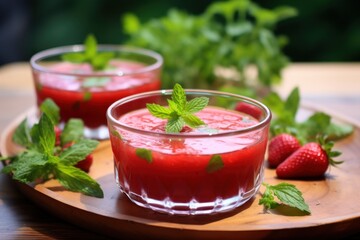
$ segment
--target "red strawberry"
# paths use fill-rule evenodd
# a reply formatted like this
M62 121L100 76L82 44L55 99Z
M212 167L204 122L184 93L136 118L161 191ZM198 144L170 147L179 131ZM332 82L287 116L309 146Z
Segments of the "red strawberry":
M334 161L331 157L335 157L340 155L340 152L331 152L331 148L333 145L333 143L328 143L323 146L320 144L315 142L311 142L304 145L292 154L283 162L276 168L276 173L279 178L288 179L299 178L303 178L320 177L324 175L330 165L340 164L341 162Z
M268 151L268 161L269 167L274 168L276 167L295 151L301 147L300 143L296 137L290 134L284 133L280 133L282 134L277 135L273 138L271 140L269 144Z
M90 153L89 155L87 155L85 159L78 162L75 166L76 167L77 167L86 172L89 172L91 166L93 162L93 157Z
M235 109L236 110L240 112L242 112L247 114L255 118L256 119L260 119L262 115L262 111L257 107L251 104L244 102L240 102L236 104Z

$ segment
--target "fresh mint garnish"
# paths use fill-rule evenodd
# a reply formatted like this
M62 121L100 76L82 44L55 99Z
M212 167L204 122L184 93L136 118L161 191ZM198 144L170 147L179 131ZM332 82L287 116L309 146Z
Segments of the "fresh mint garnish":
M17 180L24 183L30 183L40 179L44 181L51 179L57 179L67 190L79 192L87 195L102 198L103 192L99 184L86 173L75 166L79 161L84 160L86 156L93 152L99 142L95 140L87 139L83 138L83 122L79 119L71 119L65 125L60 137L61 142L60 146L56 146L56 140L55 127L60 119L59 115L59 108L51 99L47 99L39 106L42 111L39 122L30 127L27 122L27 119L23 120L15 130L13 137L14 143L24 147L24 150L17 155L10 157L4 157L0 160L11 160L2 170L2 172L12 174L13 179ZM65 144L71 144L68 148L63 148Z
M152 154L151 150L143 148L137 148L135 153L136 153L137 156L145 160L149 163L153 162L152 161Z
M259 205L263 205L267 209L273 209L277 207L282 204L284 204L291 207L296 208L303 212L307 214L312 214L302 195L301 191L298 190L295 185L287 183L280 183L276 185L271 185L264 183L263 184L266 188L264 194L263 192L262 197L259 201ZM276 197L281 203L280 203L274 199L276 195Z
M207 166L206 170L208 173L212 173L217 171L224 167L224 164L221 156L219 155L213 155L210 160Z
M114 53L112 52L98 52L98 46L97 41L94 35L90 34L91 35L88 35L84 43L85 50L82 52L71 53L63 54L62 57L63 60L75 63L89 63L95 71L104 70L107 66L109 62L113 57L114 59Z
M167 107L152 103L146 105L151 114L158 118L165 119L169 119L164 130L168 133L179 133L186 124L190 127L195 128L205 124L201 119L193 114L202 110L207 106L209 99L206 97L197 97L187 102L185 91L180 84L176 83L174 86L172 94L171 99L168 99L169 106Z

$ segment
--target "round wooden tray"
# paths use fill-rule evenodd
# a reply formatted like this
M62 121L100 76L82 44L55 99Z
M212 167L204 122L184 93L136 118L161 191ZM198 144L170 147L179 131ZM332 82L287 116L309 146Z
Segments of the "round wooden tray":
M284 239L314 237L334 237L359 232L360 226L360 158L360 127L358 123L349 122L355 126L355 131L353 135L335 144L335 149L343 152L340 159L345 161L338 168L332 167L324 179L308 181L286 181L295 185L301 191L312 212L312 215L304 215L289 208L283 207L265 212L262 206L258 205L260 194L264 191L264 187L260 187L260 193L244 205L231 212L221 214L204 216L173 216L154 212L137 206L121 193L115 182L113 170L112 154L109 141L102 141L94 154L94 161L89 174L98 181L104 191L105 196L101 199L67 191L55 180L35 185L15 182L23 193L37 204L65 220L89 230L113 237L141 239L187 239L191 238L200 239L262 239L269 238ZM24 117L32 115L33 109L14 120L6 129L1 137L0 150L4 156L9 156L19 151L17 147L11 140L14 129ZM276 184L284 181L276 179L274 170L266 168L264 182L271 184ZM332 114L333 120L345 122ZM305 111L313 112L305 107Z

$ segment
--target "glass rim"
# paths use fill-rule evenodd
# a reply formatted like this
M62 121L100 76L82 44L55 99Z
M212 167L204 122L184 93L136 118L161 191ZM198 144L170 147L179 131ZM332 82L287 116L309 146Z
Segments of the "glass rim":
M137 47L123 45L107 44L101 44L97 45L98 50L105 51L114 51L132 53L149 57L155 59L154 63L137 70L127 71L102 72L86 73L68 73L59 71L55 71L39 64L38 62L46 58L55 56L60 55L64 53L77 52L84 52L85 47L82 43L77 45L70 45L51 48L41 51L33 55L30 59L30 64L32 69L41 72L46 73L84 77L96 76L99 77L124 76L136 74L144 73L161 68L163 64L163 57L158 53L154 51L148 49Z
M159 95L166 95L170 96L173 91L172 89L165 89L161 90L158 90L135 94L118 100L110 105L106 112L106 117L111 123L128 131L134 132L139 134L143 134L160 137L175 138L192 138L215 137L224 137L234 135L249 133L266 127L266 125L269 125L271 120L272 114L269 108L264 104L259 101L252 98L241 95L225 92L213 90L195 89L184 89L186 96L188 93L193 94L201 94L210 96L214 95L230 97L234 97L245 102L251 103L257 106L262 109L265 114L265 118L260 121L254 125L237 130L234 130L217 133L201 133L197 134L191 133L192 134L184 133L175 133L157 132L145 130L140 129L123 124L118 120L114 118L111 112L116 107L120 105L142 97L149 97Z

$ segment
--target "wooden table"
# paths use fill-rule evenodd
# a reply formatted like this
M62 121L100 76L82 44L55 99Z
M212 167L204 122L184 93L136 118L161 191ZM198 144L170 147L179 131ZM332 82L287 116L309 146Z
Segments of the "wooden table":
M283 82L275 88L284 98L295 86L299 86L301 95L302 102L323 110L329 113L335 113L353 122L360 123L360 63L298 63L288 66L283 73ZM0 239L60 239L69 238L106 239L106 237L101 236L63 221L58 217L46 212L41 208L26 198L23 194L18 191L10 177L0 173ZM11 121L35 104L35 99L31 77L30 67L28 63L15 63L0 67L0 135ZM360 236L360 228L357 236L350 236L346 239L358 239Z

